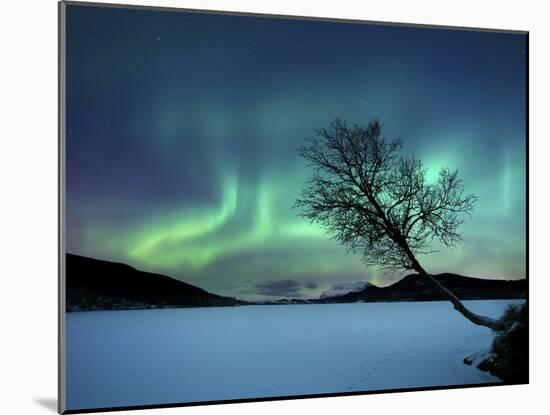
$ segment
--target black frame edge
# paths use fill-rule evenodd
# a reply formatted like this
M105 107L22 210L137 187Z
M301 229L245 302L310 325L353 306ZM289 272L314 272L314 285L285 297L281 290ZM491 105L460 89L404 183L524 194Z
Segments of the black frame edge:
M415 23L405 23L386 21L374 21L357 19L339 18L335 18L319 16L290 15L234 11L210 9L199 9L178 7L162 6L134 5L130 4L101 2L93 2L73 0L62 0L66 5L75 6L98 7L130 9L139 10L146 10L162 12L169 12L192 13L222 15L248 17L297 20L304 21L319 21L339 23L364 24L403 27L449 30L474 31L502 33L509 34L527 34L528 30L504 29L494 28L442 25Z
M76 414L102 412L125 411L159 409L189 407L247 403L259 402L286 401L301 399L313 399L337 397L358 396L373 395L391 393L389 394L416 392L424 392L461 389L468 389L472 388L514 386L527 385L524 383L487 383L460 385L454 385L427 387L377 390L364 392L366 391L327 393L303 395L296 395L256 398L248 398L225 400L202 401L161 404L143 405L97 408L91 408L71 410L64 411L63 414Z
M58 373L57 386L58 390L57 403L57 409L58 413L65 413L66 409L66 373L65 322L65 304L66 300L65 283L65 195L66 190L65 183L66 178L65 163L65 152L66 108L65 96L66 86L66 61L65 56L66 50L65 46L66 36L66 4L63 0L58 3L58 219L58 333Z

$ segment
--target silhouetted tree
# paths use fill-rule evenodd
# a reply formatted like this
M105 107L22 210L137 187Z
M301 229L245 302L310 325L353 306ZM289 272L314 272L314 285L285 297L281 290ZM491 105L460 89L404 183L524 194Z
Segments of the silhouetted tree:
M316 130L316 136L299 148L298 152L314 170L313 176L307 182L295 204L300 211L299 215L318 223L334 238L354 252L360 252L365 263L369 265L375 264L388 271L414 270L445 295L462 315L477 325L498 329L501 323L490 318L478 315L467 309L457 296L445 287L422 267L416 256L433 252L431 245L434 240L439 240L445 247L453 247L462 239L457 229L463 221L461 216L470 214L477 199L474 195L464 193L462 180L458 177L458 170L441 169L436 183L429 183L422 162L413 156L407 157L399 156L402 145L400 140L389 141L382 137L382 125L376 120L366 126L360 125L349 126L342 119L335 119L328 127Z

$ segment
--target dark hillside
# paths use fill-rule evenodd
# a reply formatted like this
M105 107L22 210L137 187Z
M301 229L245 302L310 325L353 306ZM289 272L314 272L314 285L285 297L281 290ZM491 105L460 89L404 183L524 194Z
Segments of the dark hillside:
M387 287L380 287L371 285L358 292L351 292L343 296L326 298L322 300L313 300L320 303L341 302L352 302L363 301L367 302L384 301L425 301L448 300L445 296L438 291L428 282L421 278L416 274L409 274L399 281ZM494 280L475 278L446 273L435 275L438 280L462 300L501 299L520 299L526 297L527 284L525 279L519 280Z
M244 302L232 298L216 295L197 287L164 275L140 271L128 265L89 258L75 255L66 254L66 297L67 311L122 309L172 307L226 306L244 304Z

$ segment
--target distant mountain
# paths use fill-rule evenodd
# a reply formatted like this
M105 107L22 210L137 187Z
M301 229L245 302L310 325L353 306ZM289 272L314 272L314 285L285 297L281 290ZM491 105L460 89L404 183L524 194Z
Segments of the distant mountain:
M332 285L329 289L322 292L319 299L323 299L327 298L340 296L345 295L351 292L355 292L360 291L367 287L371 285L370 283L366 282L346 282L344 283L339 283Z
M68 254L66 254L66 311L134 309L177 307L231 306L253 304L279 305L292 304L404 301L434 301L447 299L427 282L416 274L409 274L401 280L387 287L380 287L364 282L336 284L321 294L321 298L308 300L298 299L283 299L265 302L246 302L232 298L220 296L173 278L159 274L140 271L128 265ZM487 299L513 299L526 297L527 287L527 280L492 280L468 277L452 274L439 274L434 277L462 300Z
M445 296L417 274L409 274L399 281L386 287L379 287L371 284L363 289L345 294L311 301L318 303L349 302L355 302L362 301L366 302L387 301L425 301L448 300ZM493 280L467 277L454 274L445 273L433 276L462 300L495 299L507 299L526 298L527 284L526 279L518 280Z
M164 275L140 271L128 265L89 258L70 254L66 254L66 311L158 308L171 307L228 306L246 304L242 301L213 294L194 286Z

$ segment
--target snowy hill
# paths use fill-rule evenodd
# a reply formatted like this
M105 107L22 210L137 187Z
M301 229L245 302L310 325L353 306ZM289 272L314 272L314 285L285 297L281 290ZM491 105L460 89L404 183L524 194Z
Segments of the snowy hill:
M319 298L319 299L323 299L331 297L343 296L351 292L356 292L361 291L371 285L373 285L367 282L348 282L344 283L340 283L332 285L328 290L323 291Z
M410 274L393 284L381 287L369 283L366 288L353 290L333 297L327 296L328 290L318 299L311 301L320 303L341 302L354 302L361 301L365 302L394 301L434 301L447 300L447 298L430 283L416 274ZM444 273L433 275L441 284L450 290L461 300L504 299L517 299L526 298L527 286L527 279L512 280L485 279L461 276L454 274Z

